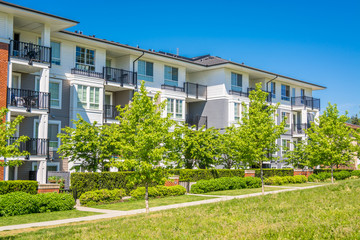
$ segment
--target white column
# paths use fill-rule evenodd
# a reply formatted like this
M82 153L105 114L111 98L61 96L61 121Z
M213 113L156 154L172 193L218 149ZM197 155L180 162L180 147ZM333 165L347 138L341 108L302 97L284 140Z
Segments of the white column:
M15 166L14 169L14 180L18 180L18 166Z
M47 171L46 160L42 161L38 161L37 172L37 181L41 184L45 184L46 182L46 173Z
M7 181L9 180L9 168L10 170L9 166L5 166L7 167L4 167L5 173L4 180Z
M48 24L44 24L41 36L41 45L48 47L50 47L50 26Z
M302 110L301 111L301 124L306 124L307 122L307 111L308 110L304 109Z

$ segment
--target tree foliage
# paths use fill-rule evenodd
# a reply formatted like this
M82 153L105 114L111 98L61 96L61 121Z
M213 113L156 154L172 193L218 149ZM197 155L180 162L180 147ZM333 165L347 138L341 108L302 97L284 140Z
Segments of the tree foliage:
M121 123L114 128L112 136L115 148L115 152L119 157L120 160L113 162L112 165L124 170L134 170L134 174L130 176L135 183L145 183L146 193L145 199L148 212L148 186L152 183L158 181L162 176L162 169L161 165L166 165L169 157L171 159L173 143L173 133L169 130L176 125L174 121L170 119L170 115L164 117L163 113L166 105L166 101L160 102L160 95L158 92L153 98L149 97L143 81L142 80L140 91L135 93L132 102L124 108L118 107L120 114L117 118Z
M75 128L68 127L62 128L63 132L58 134L62 144L60 146L57 152L60 153L62 158L68 157L70 162L75 162L80 164L74 167L79 168L81 167L86 170L91 172L95 172L98 170L104 170L110 159L113 155L113 145L109 144L108 137L110 135L112 127L107 125L97 126L95 122L91 124L86 121L78 114L78 120L72 120Z
M179 167L184 167L187 169L191 169L195 168L204 169L211 168L216 163L216 159L219 155L219 133L217 129L211 128L205 129L204 126L198 130L191 127L189 127L185 124L174 131L177 132L177 137L176 141L179 149L178 152L180 154L178 160L180 158Z
M332 105L330 102L323 114L311 124L311 128L306 131L309 139L304 151L309 156L306 163L310 166L315 166L319 165L331 168L332 174L334 166L345 165L349 165L354 163L354 159L358 156L359 149L359 145L354 143L360 141L359 133L344 124L349 120L347 113L344 115L340 115L336 104ZM332 175L332 182L333 180L333 173Z
M0 157L5 158L15 158L21 156L25 156L29 154L28 152L24 151L20 151L19 147L21 143L26 142L29 138L26 136L21 136L16 139L11 139L17 131L17 127L23 120L24 116L18 115L14 120L10 121L6 121L6 116L9 110L5 108L1 108L0 111ZM19 166L24 162L19 160L10 160L12 161L0 162L0 167L9 166Z
M346 122L356 125L360 125L360 117L359 119L358 114L357 114L353 116L351 116L351 118Z
M251 165L258 163L260 166L261 171L262 187L264 194L264 186L262 168L262 163L274 159L272 153L279 151L279 147L276 143L276 141L285 131L285 121L282 121L278 126L275 122L276 112L280 103L274 104L270 104L266 102L268 94L262 90L261 83L256 83L256 90L251 91L249 96L250 102L248 108L244 102L243 107L241 123L239 127L239 135L241 137L244 144L243 151L243 158L244 164Z

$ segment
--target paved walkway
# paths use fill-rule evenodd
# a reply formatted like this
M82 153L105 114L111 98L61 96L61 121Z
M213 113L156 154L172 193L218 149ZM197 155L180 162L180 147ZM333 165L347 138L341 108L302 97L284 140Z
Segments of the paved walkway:
M86 207L76 206L76 209L80 211L87 211L91 212L104 213L102 214L83 217L58 220L32 223L16 225L4 226L0 227L0 231L21 229L37 227L53 226L58 225L85 221L89 221L103 219L107 219L117 217L133 215L143 213L145 213L145 209L132 210L128 211L121 211L101 209L92 208ZM259 193L255 193L236 196L214 196L218 198L216 198L205 200L190 202L176 204L163 206L155 207L150 208L150 212L160 211L165 210L183 207L194 206L225 201L235 199L239 199L260 196L261 192ZM282 190L278 190L269 192L265 192L265 195L272 194L276 194L282 192L292 191L313 188L324 186L325 185L313 185L315 186L301 187L289 188ZM212 195L199 195L197 196L204 196L215 197ZM191 195L197 195L196 193Z

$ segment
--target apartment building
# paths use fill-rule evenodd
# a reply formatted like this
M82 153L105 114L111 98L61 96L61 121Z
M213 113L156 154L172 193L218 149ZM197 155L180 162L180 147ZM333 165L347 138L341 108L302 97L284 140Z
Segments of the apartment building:
M291 146L290 142L305 138L305 130L310 122L319 115L320 100L312 96L313 91L325 89L325 87L208 55L190 58L168 53L142 49L95 37L94 35L86 35L80 31L72 32L65 30L79 23L72 20L5 2L0 1L0 107L7 107L10 111L6 119L10 120L21 114L25 117L13 139L21 135L27 135L30 139L19 147L31 155L20 157L25 162L22 166L4 169L4 175L0 177L5 180L20 179L35 179L42 183L46 182L47 171L68 171L77 163L69 164L67 160L61 161L56 151L60 144L57 134L66 126L72 126L71 120L76 119L78 113L87 121L101 125L114 123L117 115L116 105L124 106L130 102L142 79L145 83L150 95L160 91L162 100L168 99L166 114L170 113L174 119L199 127L204 126L222 129L235 123L241 118L241 102L249 103L249 93L258 82L262 82L263 90L270 93L268 99L269 104L281 103L277 123L287 116L287 132L277 141L280 146ZM284 163L268 162L264 167L282 168ZM282 157L284 151L275 154ZM1 159L9 162L13 159Z

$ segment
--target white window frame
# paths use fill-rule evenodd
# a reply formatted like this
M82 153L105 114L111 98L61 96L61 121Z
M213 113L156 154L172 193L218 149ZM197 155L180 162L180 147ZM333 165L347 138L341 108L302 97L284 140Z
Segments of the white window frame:
M113 102L113 93L111 92L105 92L105 96L108 95L110 96L110 105L114 105ZM105 97L104 100L104 106L106 104L105 101Z
M234 102L234 109L233 107L234 113L234 120L235 122L239 122L241 120L242 108L242 104L238 102ZM238 109L238 116L236 116L236 108L237 104L239 106Z
M50 108L55 109L62 109L62 80L58 79L50 78L49 81L49 85L50 83L50 82L55 83L59 83L59 106L52 106L51 103L51 94L50 97ZM35 91L39 91L40 78L41 77L37 76L35 78ZM50 92L50 84L49 86L49 94Z
M60 162L47 162L47 164L46 162L47 166L55 166L57 167L57 171L60 171ZM38 171L37 170L37 161L33 161L35 162L32 162L32 169L31 167L32 171ZM35 169L36 166L36 170Z
M281 84L281 100L286 101L290 101L291 99L291 88L290 86L285 84ZM289 89L289 96L283 95L283 91L282 90L283 86L285 86L285 93L286 91L286 87L290 88Z
M231 72L230 78L231 84L231 90L233 91L242 92L243 88L243 75L239 73ZM232 79L234 74L235 76L236 74L236 78L238 78L238 76L241 76L241 86L235 85L233 85ZM238 79L237 80L238 82Z
M179 80L179 68L167 65L164 65L164 84L172 86L178 86ZM173 69L177 69L177 80L170 79L166 78L166 68L171 68L171 76L173 76L172 71L173 73Z
M93 70L89 70L81 68L77 68L79 69L87 71L96 71L96 50L91 48L81 46L77 45L75 47L75 67L77 67L77 63L78 65L82 65L86 67L91 68L93 67ZM77 61L76 55L77 51L76 49L77 47L85 49L85 63L78 63ZM86 63L86 50L94 51L94 63L93 65L89 64Z
M288 114L289 115L287 119L288 123L288 126L285 125L286 130L287 129L290 129L291 127L291 120L292 114L290 112L286 111L281 111L281 123L283 120L283 113Z
M287 151L291 151L291 140L290 139L282 138L281 141L281 151L282 157ZM288 149L286 152L283 148L284 148L283 141L288 141L289 145L290 146L285 146L289 148Z
M58 134L61 133L61 121L59 120L50 120L49 119L48 124L57 125L58 125ZM36 133L36 124L39 124L39 119L34 119L33 128L33 138L37 138L38 137L38 133ZM57 151L59 146L60 146L60 138L58 138L58 147L54 148L55 147L49 147L49 150L52 151ZM50 144L50 138L49 140L49 146ZM49 132L48 133L49 135Z
M89 93L88 104L88 108L94 110L99 110L100 108L100 89L101 88L95 87L90 86L89 88L88 86ZM94 102L91 102L91 88L95 89L94 90L94 94L93 98ZM98 94L98 102L97 104L96 102L96 91L97 89L99 93ZM93 108L92 105L96 105L96 103L98 106L97 108Z
M171 115L171 118L176 119L184 119L184 101L183 99L167 98L167 104L166 113ZM173 106L172 106L174 111L173 112L169 112L168 109L168 104L172 99L173 101ZM176 116L179 114L180 114L178 111L179 109L177 107L179 101L181 101L181 113L181 117Z
M155 66L154 62L147 61L145 60L138 60L137 71L138 69L138 78L139 80L143 80L149 82L153 82L154 80L154 70ZM152 77L151 75L146 75L146 64L147 62L152 63L153 69L153 73ZM140 61L143 62L145 62L145 76L144 74L140 74L139 71L139 63ZM141 78L142 77L144 78Z
M22 83L21 78L21 74L19 73L12 73L12 77L15 76L19 77L18 78L19 89L21 89L21 81ZM12 87L10 88L14 88L14 87L11 83ZM13 79L10 80L13 81Z
M53 62L53 58L54 58L53 54L51 55L52 57L51 62L53 65L60 66L61 64L61 42L57 41L50 40L50 45L51 47L51 43L58 43L59 45L59 56L60 54L59 58L55 58L60 61L57 62ZM38 45L41 45L41 37L39 37L38 40Z
M78 109L82 109L93 110L97 111L102 109L101 106L102 100L101 102L102 94L102 89L101 87L84 85L80 84L76 84L75 88L76 90L75 96L76 98L76 108ZM99 101L98 105L99 105L97 109L96 108L92 108L89 106L93 103L90 102L90 88L95 88L99 89ZM79 86L82 86L86 88L86 98L85 102L78 101L80 100L78 97L78 92ZM84 104L86 106L80 107L79 108L79 104L80 102ZM94 92L95 94L95 91Z

